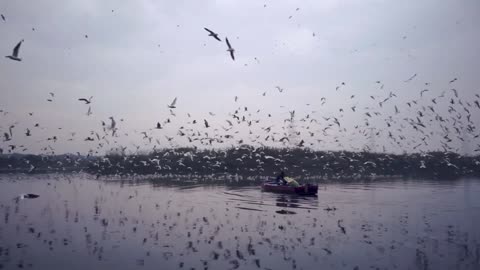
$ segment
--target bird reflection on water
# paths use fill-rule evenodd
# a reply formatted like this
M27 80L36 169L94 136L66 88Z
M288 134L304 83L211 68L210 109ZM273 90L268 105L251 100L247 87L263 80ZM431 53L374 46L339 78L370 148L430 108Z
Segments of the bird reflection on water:
M311 269L320 263L330 269L376 269L479 269L480 233L476 226L480 221L478 193L480 189L478 179L440 182L416 181L386 181L323 184L317 197L310 197L262 192L258 186L247 186L204 185L194 182L179 184L162 184L161 180L139 181L92 180L84 175L18 175L0 176L2 187L0 191L0 264L5 270L19 267L35 269L101 269L160 269L206 269ZM17 203L11 199L16 195L31 192L41 195L33 200L22 200Z

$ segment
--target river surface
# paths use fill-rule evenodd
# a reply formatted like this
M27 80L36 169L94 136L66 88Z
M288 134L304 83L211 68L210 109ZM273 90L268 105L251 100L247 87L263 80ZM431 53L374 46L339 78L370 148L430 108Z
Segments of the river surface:
M0 269L250 269L480 269L480 179L466 179L447 181L405 180L377 180L372 182L326 183L320 185L318 197L302 197L262 192L256 186L208 186L195 184L174 186L151 181L134 181L94 180L82 175L0 175ZM14 200L20 193L34 193L41 196L35 199Z

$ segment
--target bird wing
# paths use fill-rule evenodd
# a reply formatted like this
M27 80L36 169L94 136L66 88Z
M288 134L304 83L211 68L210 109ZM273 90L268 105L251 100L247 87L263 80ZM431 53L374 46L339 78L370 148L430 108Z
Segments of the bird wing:
M229 42L228 38L225 38L228 48L231 49L231 46Z
M174 98L173 103L172 101L171 106L175 106L177 99L178 98Z
M88 100L84 98L81 98L77 100L81 101L88 102Z
M206 31L213 35L215 34L215 33L207 28L204 28Z
M230 55L233 61L234 59L235 61L234 52L233 51L230 51Z
M13 54L11 54L15 57L18 57L19 50L21 45L23 41L22 39L15 47L13 50Z

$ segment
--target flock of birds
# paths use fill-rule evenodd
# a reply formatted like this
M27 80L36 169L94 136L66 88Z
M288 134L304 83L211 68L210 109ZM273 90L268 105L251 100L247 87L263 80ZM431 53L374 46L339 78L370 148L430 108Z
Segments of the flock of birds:
M177 105L177 97L167 106L169 114L163 121L158 121L149 128L134 131L139 137L141 144L133 143L133 151L148 150L154 151L159 148L185 146L202 147L224 147L251 144L259 147L274 146L308 147L320 149L351 149L355 151L371 151L392 152L415 151L425 153L429 151L462 152L462 143L475 154L480 152L479 133L476 127L478 123L477 115L480 108L480 97L478 93L473 96L466 96L454 87L458 79L453 77L447 84L434 86L445 89L440 92L436 90L427 82L418 91L418 96L412 97L407 101L399 100L395 91L385 92L388 83L377 80L371 87L378 87L379 92L366 100L353 94L341 104L330 101L323 97L302 107L292 108L280 105L281 113L276 115L272 112L264 112L262 107L253 108L239 103L239 96L234 96L234 102L239 105L225 116L210 111L208 116L199 119L187 112ZM120 123L125 122L122 117L119 122L112 116L107 120L103 120L98 130L91 130L83 137L83 141L93 143L88 151L88 155L100 155L108 151L124 153L128 147L121 142L121 137L126 138L132 134L127 131L121 132ZM20 121L15 121L3 131L4 146L0 145L0 153L28 152L28 145L14 143L14 132ZM73 130L66 134L53 134L47 138L39 138L39 142L48 144L41 148L42 153L56 154L55 145L59 141L67 142L76 140L76 134L83 132ZM15 61L22 61L20 50L24 39L14 47L12 54L5 57ZM93 96L77 98L88 107L87 116L92 116ZM35 129L44 128L38 122L24 130L25 137L35 137ZM226 47L231 59L235 61L235 50L226 36ZM335 93L339 96L348 88L347 83L341 82L335 88ZM419 74L415 74L403 81L405 84L418 83ZM209 37L222 42L217 32L205 27ZM55 94L50 91L47 102L55 102ZM283 87L276 86L274 92L287 94ZM268 90L261 92L260 97L267 97ZM330 108L337 108L336 112L326 108L327 102ZM4 117L8 112L0 110ZM164 134L159 134L159 130L164 130ZM29 112L28 116L33 116L33 112Z
M136 188L115 190L109 188L107 182L69 182L74 193L89 194L89 189L81 185L99 185L92 188L95 199L87 202L88 209L69 207L77 202L62 195L56 188L68 181L48 183L46 194L24 193L16 197L13 212L10 205L0 203L0 211L3 215L0 237L9 241L0 243L0 270L6 262L11 267L11 254L19 253L20 260L14 263L19 268L34 266L27 255L31 246L46 247L40 250L47 256L57 250L83 252L99 261L119 259L108 256L119 249L133 245L142 253L136 257L136 266L146 266L152 260L159 260L178 268L221 269L247 267L264 268L288 265L293 269L300 268L307 262L317 265L321 262L340 267L346 264L334 265L329 258L350 246L361 247L354 252L366 250L378 259L397 254L397 250L414 250L418 268L429 269L428 251L433 250L434 258L441 262L445 257L438 248L438 239L409 234L409 220L406 214L391 229L380 222L362 219L360 224L351 224L347 217L361 213L353 211L342 218L335 216L341 209L329 206L323 209L301 205L289 198L269 203L237 193L228 194L227 204L223 205L225 197L212 196L213 203L195 199L191 194L171 197L170 193L153 203L144 192L141 198ZM281 107L282 113L265 112L263 108L241 104L241 96L233 96L235 107L224 116L214 111L200 118L183 110L176 97L166 107L169 113L164 120L153 122L150 127L134 131L140 142L133 145L136 153L144 149L156 151L162 148L184 146L221 148L245 145L309 148L325 148L352 149L356 151L418 151L427 157L429 151L462 152L462 147L455 143L465 144L475 154L480 153L479 132L477 128L480 105L480 95L468 96L455 88L456 77L437 87L446 89L438 92L427 83L406 101L398 98L399 92L383 91L389 84L378 80L371 84L380 91L364 100L354 94L346 96L343 103L337 104L325 97L299 108ZM133 135L121 126L126 121L112 116L98 123L98 129L89 131L78 140L77 131L70 131L67 135L55 129L47 138L39 137L37 143L45 144L40 151L47 154L56 154L55 143L81 140L89 146L88 155L100 155L112 150L125 155L127 148L120 140ZM18 134L16 121L4 130L0 153L28 152L28 146L15 142L36 136L36 132L44 126L37 122ZM477 265L480 245L464 237L465 233L449 224L446 231L447 242L440 243L466 256L458 263L470 263L475 252ZM54 209L48 205L36 213L37 221L24 213L28 211L21 202L30 199L41 199L53 195L64 199L53 201L61 204ZM253 157L261 168L264 162L260 157L281 162L281 157L266 156L255 147L251 154L238 158L239 165ZM203 161L211 159L209 155L199 156L191 152L182 154L177 166L183 166L186 159ZM272 94L285 95L289 92L279 85L258 94L258 99ZM90 117L96 100L91 96L74 99L88 106L86 115ZM20 62L21 40L6 58ZM225 41L230 58L235 62L235 50L226 36ZM424 216L421 225L427 234L433 232L428 218ZM340 82L333 92L344 95L347 82ZM399 239L388 239L390 230L399 229L402 235ZM157 159L147 159L138 164L162 166ZM420 76L416 73L402 81L406 84L414 83ZM222 43L219 34L205 27L209 36ZM104 156L101 166L117 166ZM56 96L54 92L49 92L47 102L54 103ZM58 221L42 224L48 214ZM376 261L364 263L366 267L379 267ZM270 207L283 209L271 213L263 212ZM375 166L374 161L367 161L364 166ZM445 165L455 167L446 157ZM57 209L63 209L63 215L57 215ZM1 117L9 113L0 109ZM164 155L177 155L173 150ZM14 243L15 249L4 243ZM336 111L325 109L327 104ZM78 228L74 234L69 228ZM128 204L115 204L120 200ZM382 150L376 149L378 144L382 146ZM348 119L357 119L353 124Z
M293 109L281 108L285 113L276 114L262 111L261 107L253 108L239 104L234 110L227 113L222 120L222 115L210 111L207 118L199 119L189 113L178 112L184 108L179 107L177 97L166 106L170 114L162 121L157 121L151 128L133 132L141 136L141 144L134 144L135 151L149 149L154 151L167 146L173 147L181 145L197 147L202 146L222 147L249 144L261 147L272 146L284 146L320 148L324 147L331 148L388 152L387 147L401 152L405 150L425 152L436 150L459 153L463 150L462 145L467 145L473 154L480 152L479 133L476 124L480 103L480 94L462 100L460 92L451 86L456 80L449 82L451 89L429 95L430 89L426 88L419 91L418 97L402 102L395 102L397 95L393 90L388 93L381 92L377 95L372 95L363 108L359 104L355 95L351 95L344 104L329 104L338 108L337 113L322 110L329 100L323 96L313 109L313 104L307 104L302 108ZM114 116L101 122L100 130L91 130L88 136L84 137L84 141L95 142L96 146L89 150L88 154L98 154L113 149L125 151L127 146L121 144L121 137L126 138L131 134L127 131L119 133L120 127ZM3 141L8 148L0 147L1 153L13 153L16 149L23 153L29 149L23 144L18 145L13 142L18 121L8 126L8 130L3 132ZM71 131L69 135L55 134L39 141L49 144L42 148L45 153L55 153L54 145L58 140L73 141L78 131ZM92 115L93 96L78 98L79 101L88 106L87 116ZM41 128L40 123L35 123L32 127L27 127L24 133L26 138L34 136L34 130ZM50 92L47 101L54 102L56 97L54 92ZM369 142L374 141L382 141L382 150ZM271 121L283 115L287 114L282 123ZM277 94L285 93L283 88L277 87ZM345 84L342 83L337 91L340 93ZM159 130L164 130L164 136L159 136ZM239 97L235 96L234 103L239 103ZM29 112L27 116L32 117L34 112ZM8 112L1 110L4 117ZM356 119L353 126L350 119ZM259 95L265 97L266 91ZM201 119L204 125L199 125ZM120 122L125 122L121 117ZM176 117L180 113L182 117Z
M20 48L24 40L22 39L14 48L11 55L5 56L5 57L15 61L22 61L22 60L19 56ZM227 50L231 56L232 60L235 60L234 52L235 52L234 48L231 45L227 37L225 39L228 48ZM221 42L221 40L218 36L218 34L212 31L207 28L203 28L208 32L209 32L209 36L211 36L217 40ZM84 37L88 38L88 34Z

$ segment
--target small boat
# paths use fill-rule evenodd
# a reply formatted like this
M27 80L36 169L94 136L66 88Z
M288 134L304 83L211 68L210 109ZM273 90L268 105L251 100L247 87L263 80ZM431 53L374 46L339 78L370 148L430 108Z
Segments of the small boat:
M284 185L276 183L277 182L264 182L262 185L262 190L267 192L286 193L302 195L316 195L318 191L318 185L306 184L301 185L297 186Z

